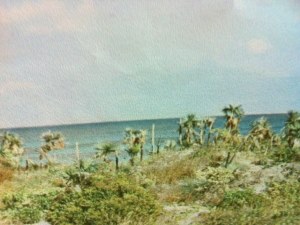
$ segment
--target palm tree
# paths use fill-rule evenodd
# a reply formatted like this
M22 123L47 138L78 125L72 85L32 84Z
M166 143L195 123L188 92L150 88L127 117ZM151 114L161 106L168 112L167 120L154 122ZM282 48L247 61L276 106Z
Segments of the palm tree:
M144 160L143 159L144 147L145 142L146 144L146 130L136 130L128 128L125 131L125 135L123 143L127 145L127 151L131 158L131 162L132 166L134 164L134 160L137 154L140 153L140 161Z
M206 141L207 145L208 145L210 141L211 135L213 130L213 126L215 121L215 118L208 117L202 120L198 120L197 123L197 128L199 129L199 133L198 134L195 130L194 133L197 136L199 136L199 138L198 140L200 145L203 145ZM206 136L207 133L207 138Z
M156 141L156 154L159 154L160 152L161 145L163 144L163 140L160 136ZM153 151L152 153L154 153Z
M205 129L206 128L208 129L207 144L208 145L210 141L211 133L212 135L213 126L215 122L216 119L214 118L209 117L204 120L205 125Z
M226 122L225 127L233 134L237 134L238 132L238 126L242 117L243 117L244 113L244 111L241 105L235 106L234 106L230 104L229 106L223 108L222 112L225 114Z
M117 171L119 170L119 163L118 152L118 148L117 144L113 143L104 143L106 144L98 145L95 149L97 150L96 157L96 158L100 158L103 157L104 159L104 161L106 161L108 156L113 153L114 153L115 157L116 172Z
M178 125L178 130L177 130L179 134L179 145L182 145L182 140L183 128L183 124L182 120L184 119L180 119Z
M243 137L237 133L233 135L230 131L230 130L223 128L224 129L221 128L213 130L215 131L214 141L217 145L218 144L220 140L223 144L227 144L231 146L238 146L243 141Z
M175 150L176 146L176 141L172 140L166 140L164 147L166 150Z
M273 134L270 123L268 121L265 117L261 117L252 123L251 128L251 129L247 138L247 139L252 141L253 145L259 149L260 149L262 144L264 144L269 143L271 147L272 146L273 140ZM252 145L251 143L250 148Z
M49 131L47 132L42 134L42 137L45 142L50 146L52 150L56 149L60 149L64 148L64 139L61 133L57 132L53 132Z
M199 129L200 130L198 135L199 137L199 144L202 145L204 144L205 136L206 129L206 125L205 120L199 120L197 124L197 126ZM197 133L195 132L194 132L195 134Z
M40 151L40 159L46 158L49 164L52 164L53 160L49 157L48 152L53 151L51 150L63 149L65 145L64 142L64 138L62 134L58 132L53 132L49 131L47 132L42 134L42 139L44 140L45 144L41 146Z
M297 145L300 145L300 113L295 111L289 111L288 113L288 117L285 123L284 131L283 135L283 139L287 141L289 147L291 148L300 147Z
M147 134L146 130L141 130L138 132L139 140L141 145L140 160L141 162L143 159L144 149L144 145L146 142L146 134Z
M10 162L8 163L10 164L18 167L19 163L20 157L24 152L23 145L19 137L13 133L5 132L1 137L0 135L0 140L1 144L0 149L0 155Z
M133 167L135 163L135 159L137 155L141 150L141 145L139 144L134 144L134 145L130 147L127 149L126 150L130 157L130 162Z
M197 126L199 122L195 115L196 114L189 114L185 120L179 125L182 126L184 131L184 136L183 136L185 144L188 146L192 145L194 141L195 137L195 129Z

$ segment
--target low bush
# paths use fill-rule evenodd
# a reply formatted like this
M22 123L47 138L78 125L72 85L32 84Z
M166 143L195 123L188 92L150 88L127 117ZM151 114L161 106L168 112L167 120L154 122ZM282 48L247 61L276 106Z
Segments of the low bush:
M226 193L225 194L223 202L216 208L209 213L202 215L200 220L202 224L211 225L244 224L262 225L285 224L290 225L299 224L300 218L300 183L296 181L295 182L281 183L271 183L268 190L264 195L254 193L250 190L232 190Z
M188 179L181 183L182 191L182 198L186 201L200 201L204 203L202 204L209 205L218 205L222 200L225 192L229 185L233 180L234 176L232 171L223 167L208 167L204 170L196 171L196 179Z
M195 173L197 169L197 162L196 160L192 160L188 158L185 158L181 159L174 159L174 161L170 161L169 163L165 163L161 165L155 164L151 165L153 166L148 166L144 171L145 175L150 179L154 181L158 184L173 184L183 179L188 178L195 177Z
M221 204L220 203L220 207L227 208L233 208L238 209L241 207L245 206L250 207L248 206L255 208L259 207L262 203L264 199L265 198L261 195L263 194L256 194L250 189L245 189L243 190L239 189L237 190L232 190L225 192L223 200Z
M38 222L43 218L44 212L49 209L54 197L56 195L55 191L47 194L36 194L26 195L22 193L14 194L5 196L2 200L5 207L4 209L12 220L16 222L21 222L25 224L30 224Z
M135 223L148 224L154 221L161 211L161 208L155 198L143 188L139 186L125 177L120 176L110 177L96 176L93 180L93 184L89 187L82 189L82 191L68 191L57 196L53 202L46 216L47 221L54 225L59 224L73 224L92 225L105 224L109 225L120 224L126 221L135 221Z

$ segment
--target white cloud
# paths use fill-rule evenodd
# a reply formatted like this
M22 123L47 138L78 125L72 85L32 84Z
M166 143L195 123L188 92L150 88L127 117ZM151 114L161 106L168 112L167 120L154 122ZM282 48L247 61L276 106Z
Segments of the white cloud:
M272 48L272 46L269 41L268 41L264 39L252 39L248 41L246 45L248 52L249 52L253 54L263 54L265 53Z

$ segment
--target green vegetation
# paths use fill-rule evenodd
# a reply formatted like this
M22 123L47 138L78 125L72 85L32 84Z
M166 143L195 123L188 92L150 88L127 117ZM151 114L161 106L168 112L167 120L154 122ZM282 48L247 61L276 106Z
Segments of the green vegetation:
M7 132L6 132L1 136L0 137L0 150L1 164L4 165L13 167L17 167L19 166L20 156L23 154L24 150L22 146L22 143L20 139L17 135Z
M145 130L126 129L123 142L124 151L130 156L130 163L119 162L122 146L109 142L95 147L95 158L88 160L78 160L72 165L64 165L54 164L47 154L50 150L61 149L64 145L62 135L58 133L48 133L43 135L44 144L41 148L41 155L48 160L49 167L37 167L35 171L18 167L16 163L11 163L11 156L20 157L22 146L19 138L15 135L5 133L1 139L0 174L0 224L23 224L34 223L44 220L53 224L105 224L147 224L151 225L198 224L226 225L245 224L265 225L272 224L297 224L300 220L300 129L300 114L292 111L288 113L286 122L282 134L275 134L268 120L263 117L253 122L247 135L243 136L239 131L239 126L244 114L242 107L229 105L223 109L226 121L223 128L214 129L215 118L198 119L193 113L178 123L179 147L173 139L162 144L159 139L159 146L164 150L157 154L153 154L143 161L146 134ZM140 160L135 160L139 154Z
M113 153L115 156L116 171L120 170L119 169L119 158L118 154L119 154L118 146L116 144L112 143L106 143L102 145L98 145L96 148L97 151L96 156L98 158L104 157L104 161L107 161L107 157L111 154Z
M127 128L125 131L125 135L123 143L127 145L127 149L126 150L128 154L130 157L130 161L131 165L134 165L136 156L140 153L140 161L144 160L143 159L144 151L144 145L146 141L146 130L138 130Z
M48 163L51 164L54 162L48 154L48 152L53 151L51 150L63 149L64 147L64 139L61 133L57 132L50 132L49 130L49 132L42 134L42 139L44 140L45 144L41 146L40 151L40 159L42 160L43 158L47 159Z

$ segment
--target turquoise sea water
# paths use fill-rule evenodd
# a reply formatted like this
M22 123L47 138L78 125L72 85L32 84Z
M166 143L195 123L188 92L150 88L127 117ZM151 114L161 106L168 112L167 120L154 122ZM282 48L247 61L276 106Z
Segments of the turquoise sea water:
M179 139L177 131L179 119L175 118L173 119L166 119L144 120L134 121L112 122L68 125L52 126L25 128L21 128L5 129L8 131L18 134L21 138L24 144L26 151L26 153L23 158L29 157L32 159L37 160L38 155L37 152L42 143L41 134L50 130L53 131L59 131L65 136L65 149L52 152L53 157L59 161L72 161L75 157L75 143L79 142L80 153L83 158L92 156L96 153L94 149L97 144L109 141L119 142L121 145L123 138L125 128L145 129L148 130L148 142L145 147L145 151L149 151L151 148L151 130L152 124L155 124L155 136L164 140L170 139L175 140ZM252 122L262 116L267 117L271 124L273 129L276 133L279 133L283 127L286 119L286 114L270 114L266 115L248 115L243 118L240 127L241 133L245 134L249 131L250 125ZM223 117L216 117L215 128L224 127L225 121ZM0 133L4 131L0 129ZM123 155L124 159L127 155Z

